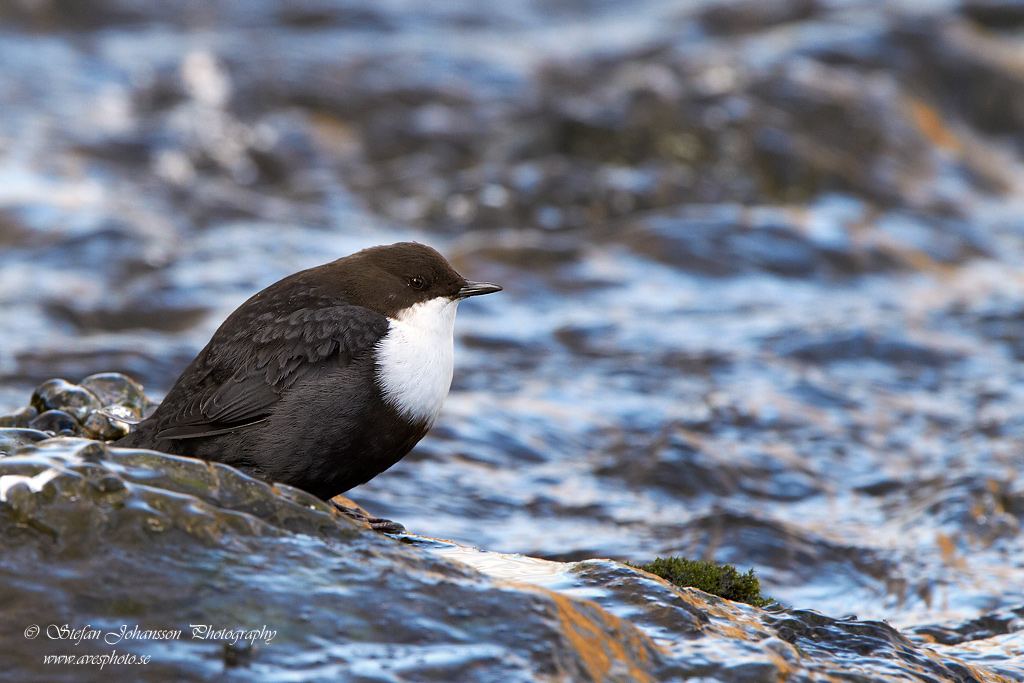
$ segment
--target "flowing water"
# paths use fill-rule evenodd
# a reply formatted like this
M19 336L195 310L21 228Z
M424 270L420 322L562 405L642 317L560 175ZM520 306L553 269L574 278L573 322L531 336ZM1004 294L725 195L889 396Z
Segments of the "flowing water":
M1003 16L976 3L798 2L749 3L552 1L503 3L331 2L207 2L171 10L161 4L90 0L81 13L43 2L0 11L0 413L15 409L45 379L125 371L158 398L235 305L282 276L374 244L413 239L438 247L470 279L499 282L506 291L463 304L457 319L455 383L438 425L399 466L348 494L374 514L399 521L414 533L547 560L631 560L678 554L754 568L766 593L793 608L881 621L984 662L1024 657L1020 611L1024 603L1024 363L1024 16L1007 2Z

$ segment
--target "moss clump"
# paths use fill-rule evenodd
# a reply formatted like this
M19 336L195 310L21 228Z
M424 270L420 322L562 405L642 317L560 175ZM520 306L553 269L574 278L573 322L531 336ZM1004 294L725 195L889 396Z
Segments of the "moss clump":
M692 561L682 557L670 557L668 558L657 558L652 562L641 564L626 563L627 565L656 575L680 587L693 587L714 595L733 601L742 602L759 607L764 607L773 603L773 599L762 596L759 583L752 569L742 575L734 566L702 561Z

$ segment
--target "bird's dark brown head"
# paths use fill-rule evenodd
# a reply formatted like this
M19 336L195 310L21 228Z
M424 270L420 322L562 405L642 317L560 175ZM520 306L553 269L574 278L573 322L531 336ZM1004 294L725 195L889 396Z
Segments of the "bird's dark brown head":
M500 286L487 283L469 282L456 271L441 254L432 248L415 242L405 242L369 248L320 267L330 283L340 286L349 302L393 317L400 311L416 304L440 297L453 300L500 291Z

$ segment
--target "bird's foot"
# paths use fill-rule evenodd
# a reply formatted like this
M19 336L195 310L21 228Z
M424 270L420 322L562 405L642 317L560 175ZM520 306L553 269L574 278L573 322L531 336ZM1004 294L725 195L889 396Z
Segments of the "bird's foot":
M402 534L407 533L406 528L400 523L380 517L372 517L365 520L374 531L385 534Z
M402 524L383 518L371 516L367 511L348 499L340 496L328 501L338 512L350 518L368 525L373 530L385 534L408 533Z

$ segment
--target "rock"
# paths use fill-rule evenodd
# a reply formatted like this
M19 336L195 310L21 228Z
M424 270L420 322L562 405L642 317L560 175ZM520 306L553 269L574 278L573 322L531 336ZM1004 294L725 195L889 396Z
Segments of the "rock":
M1024 360L1024 307L1015 301L987 305L980 310L963 315L974 328L982 335L987 338L999 341L1006 345L1013 357L1019 360Z
M99 373L87 377L80 383L81 387L89 391L98 398L102 406L122 406L130 409L135 413L135 417L141 417L147 401L142 387L128 376L118 373Z
M750 271L764 271L788 277L812 277L817 275L854 274L883 267L882 261L873 250L844 238L841 223L828 234L815 228L815 211L798 213L767 206L750 209L735 205L712 205L653 212L633 222L631 226L610 236L611 240L620 241L639 254L683 270L722 277ZM831 208L824 204L820 210L827 215Z
M50 438L50 435L40 430L23 428L0 428L0 454L7 454L12 452L22 446L32 444Z
M1016 0L963 0L960 7L960 12L968 18L984 26L995 29L1012 29L1024 25L1024 7Z
M194 640L190 624L208 624L215 629L267 630L249 641L251 665L284 673L292 657L314 655L346 670L353 664L396 663L397 648L412 658L407 664L416 674L463 680L556 677L576 680L594 667L589 657L598 652L612 670L660 671L669 665L651 641L629 624L578 599L567 599L531 589L483 588L494 583L461 564L444 560L365 530L315 499L290 491L287 495L225 467L213 470L201 461L99 447L81 439L58 439L34 453L0 459L0 532L13 544L0 560L4 575L13 576L35 605L17 598L9 602L2 621L24 620L32 609L58 621L86 616L92 627L116 630L126 600L132 604L132 620L150 628L181 629L182 635L171 642L125 641L119 650L152 657L148 676L173 677L173 673L221 666L224 639ZM28 640L18 634L26 644L11 663L21 671L39 670L39 657L55 648L48 638ZM82 640L75 652L93 653L99 645ZM196 657L168 656L168 649L188 648ZM586 648L575 642L576 629L585 623ZM51 557L42 567L31 558L39 551ZM248 588L268 581L256 601ZM421 608L433 614L429 621L411 617ZM190 600L167 600L185 590ZM91 584L87 606L80 595Z
M0 428L27 428L32 420L38 415L38 411L34 408L30 406L26 406L6 415L0 416Z
M93 412L83 423L84 432L86 437L108 441L120 438L128 434L132 423L121 420L113 419L110 415L99 412ZM131 418L134 422L139 416L129 408L121 406L111 406L105 409L109 412L116 410L124 411L126 417Z
M1001 636L1020 631L1024 614L1024 606L989 613L957 624L933 624L916 626L907 630L911 636L916 636L928 642L936 642L945 645L952 645Z
M48 410L41 413L28 424L31 429L62 435L76 435L80 430L80 425L73 415L60 410Z
M1007 55L1006 48L1009 43L995 32L986 30L963 19L925 19L911 15L899 22L891 40L901 48L907 48L914 57L902 66L907 72L903 76L932 95L936 101L943 103L948 112L979 132L1001 135L1019 142L1024 118L1024 75L1015 67L1016 61ZM982 170L982 177L988 175Z
M727 246L729 235L737 229L740 219L739 207L713 207L701 211L699 216L693 216L687 211L685 216L653 216L644 220L639 226L624 232L618 237L636 252L666 264L708 275L727 276L735 274L741 266L729 251Z
M943 656L911 641L885 623L832 618L810 611L778 607L766 611L670 584L650 574L607 560L559 563L462 547L453 543L404 534L400 543L371 531L308 494L254 480L226 466L147 451L112 448L84 439L49 439L0 459L0 536L6 540L0 568L10 587L0 622L0 649L10 653L7 664L24 676L46 673L43 656L72 652L77 656L109 655L114 638L118 654L147 658L147 680L212 679L223 675L223 666L245 666L265 677L286 677L327 667L342 679L383 668L401 670L403 679L460 681L559 680L673 681L700 676L725 681L776 680L811 683L856 666L858 677L916 681L923 669L935 681L989 680L989 669ZM79 639L32 638L25 624L74 624L84 635ZM134 627L163 636L117 638Z
M61 379L53 379L45 382L36 389L31 398L31 405L41 413L51 410L62 411L72 417L76 422L84 420L90 413L101 406L100 400L89 390Z
M875 335L863 330L831 332L819 338L800 333L790 336L776 343L776 352L780 355L799 359L811 363L826 363L862 359L874 359L897 365L913 365L941 367L962 359L962 355L950 350L932 347L901 338Z
M87 332L104 331L122 332L126 330L146 329L167 332L182 332L192 327L202 320L209 312L206 308L200 307L170 308L157 306L150 302L126 301L123 305L115 308L83 309L73 304L55 302L47 306L47 311L54 317L72 324L81 330Z
M821 9L818 0L743 0L736 2L714 4L700 14L701 23L711 34L736 34L754 31L758 32L783 23L810 19Z
M39 386L32 395L32 405L0 418L0 427L28 427L64 436L84 436L104 440L113 440L128 434L131 426L147 415L154 406L146 397L141 386L131 378L120 373L110 372L89 375L78 386L61 379L48 380Z

